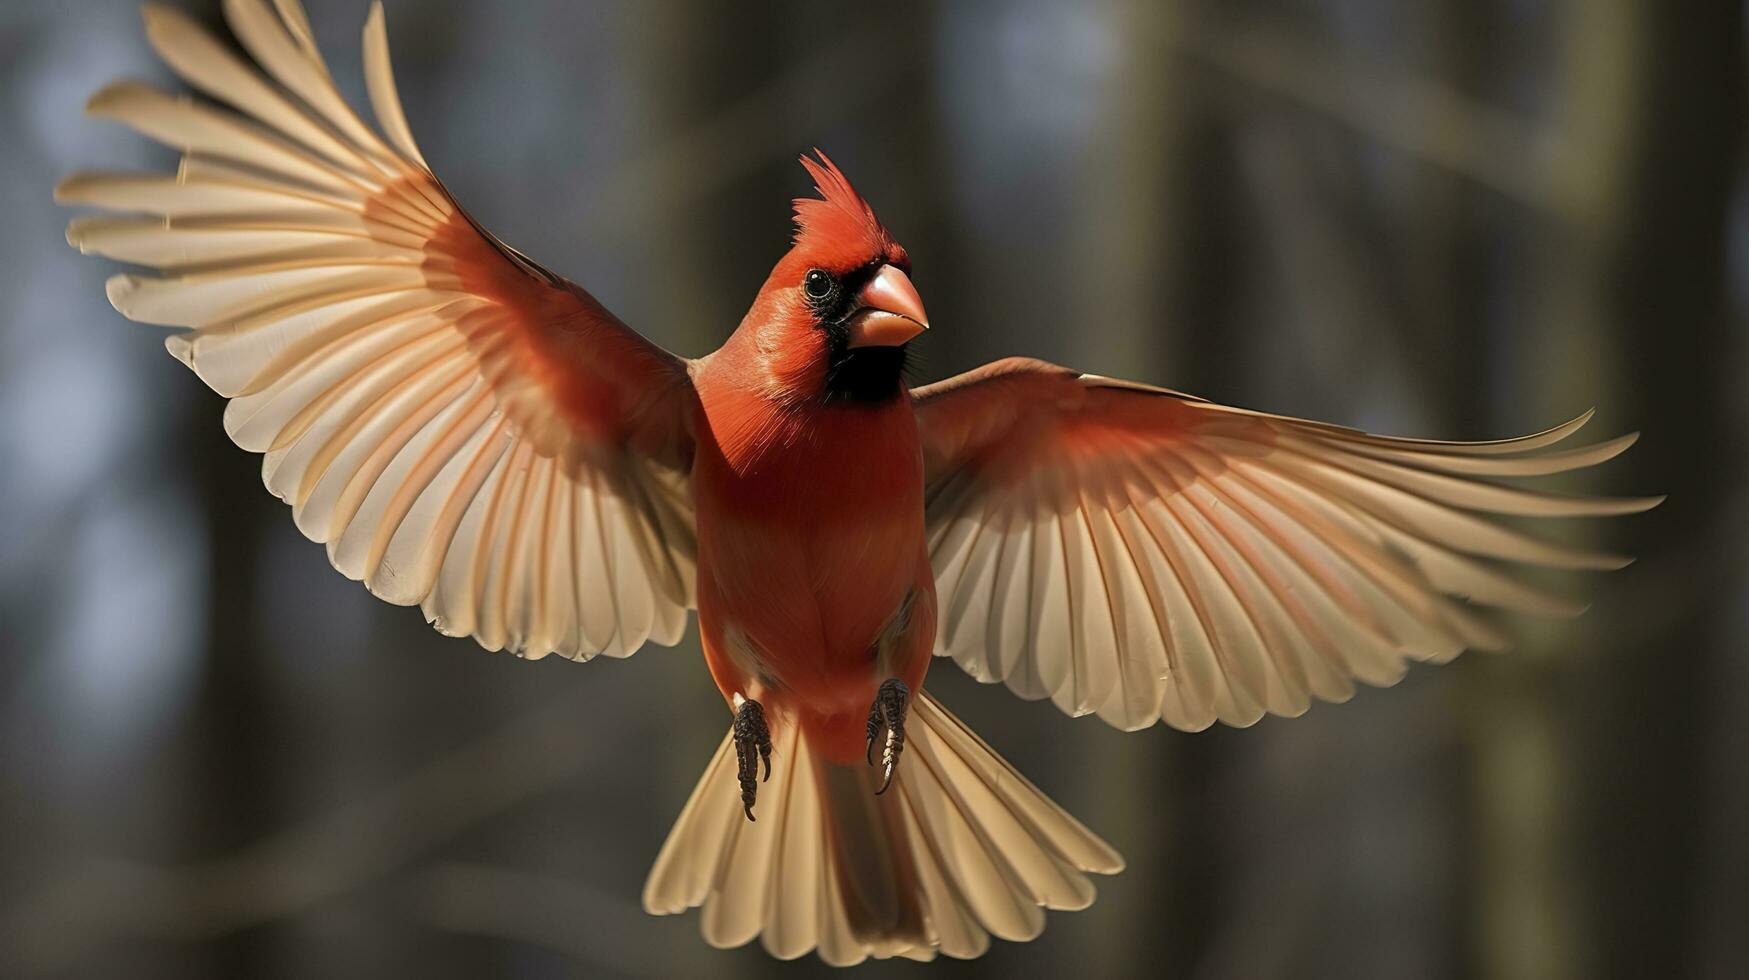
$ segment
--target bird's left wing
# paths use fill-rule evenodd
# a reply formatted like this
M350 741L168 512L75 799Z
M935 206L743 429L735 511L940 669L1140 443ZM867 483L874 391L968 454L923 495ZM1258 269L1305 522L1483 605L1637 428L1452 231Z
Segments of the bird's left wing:
M1513 576L1513 565L1609 569L1627 560L1543 539L1500 524L1493 515L1552 517L1622 514L1648 509L1661 498L1613 499L1561 496L1488 482L1487 478L1537 476L1592 466L1625 451L1633 435L1586 447L1554 449L1590 416L1523 438L1479 444L1385 438L1335 426L1230 408L1162 389L1090 376L1043 362L1012 358L914 392L923 444L929 542L939 590L938 649L983 682L1001 681L1029 700L1048 697L1069 714L1093 713L1126 730L1164 722L1194 731L1218 721L1247 726L1263 714L1298 715L1312 699L1345 701L1357 680L1385 686L1403 675L1405 658L1444 662L1469 647L1503 649L1509 639L1469 604L1551 615L1573 615L1581 607Z
M93 96L88 111L126 124L185 153L175 176L86 174L63 181L57 199L124 212L75 219L67 237L80 250L162 270L159 276L117 275L107 285L112 304L135 321L191 328L168 339L170 351L226 398L225 429L240 446L264 454L264 480L340 570L396 604L418 604L440 630L533 657L556 651L573 658L630 654L647 639L675 643L693 602L695 535L689 481L693 392L686 364L633 332L581 288L548 272L475 225L427 168L405 122L392 80L380 4L365 27L365 65L371 100L386 139L362 122L338 94L296 0L224 0L226 18L259 70L174 10L146 7L147 33L160 54L187 82L231 109L122 82Z

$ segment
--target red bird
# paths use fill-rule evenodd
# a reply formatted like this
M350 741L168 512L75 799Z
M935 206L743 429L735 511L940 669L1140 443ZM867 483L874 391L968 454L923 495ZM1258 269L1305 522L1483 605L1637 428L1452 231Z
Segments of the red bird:
M148 6L146 30L163 58L213 105L126 83L101 90L88 108L185 152L176 176L80 175L61 184L58 199L136 215L77 218L67 236L81 250L163 270L109 280L110 301L132 320L189 328L168 338L170 351L229 401L224 427L241 447L265 454L264 480L341 571L392 603L418 604L437 629L526 657L628 656L648 640L673 645L697 608L706 661L732 716L731 729L660 852L643 900L657 914L701 906L705 939L724 947L761 939L777 957L978 956L990 939L1036 937L1046 908L1084 909L1095 894L1086 874L1120 871L1118 853L1046 798L923 690L931 656L951 656L975 677L1120 727L1241 725L1398 680L1408 659L1437 661L1509 641L1475 606L1564 616L1579 607L1511 574L1513 564L1614 569L1626 560L1534 537L1490 517L1627 514L1657 500L1562 497L1486 481L1570 471L1614 458L1634 437L1557 449L1589 416L1529 437L1481 444L1406 440L1221 406L1175 392L1015 358L912 392L903 378L908 343L929 326L907 255L830 161L803 159L820 197L796 202L797 236L724 346L695 361L670 355L628 328L582 288L548 271L475 224L432 174L410 135L392 80L380 6L365 25L365 73L380 132L361 121L336 92L297 0L225 0L226 16L253 66L178 13Z

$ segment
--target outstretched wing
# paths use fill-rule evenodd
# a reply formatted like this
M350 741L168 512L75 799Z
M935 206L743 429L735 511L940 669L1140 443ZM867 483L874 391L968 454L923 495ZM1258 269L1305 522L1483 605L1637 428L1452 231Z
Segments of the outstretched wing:
M1622 514L1648 509L1662 498L1611 499L1559 496L1487 482L1482 478L1540 476L1602 463L1628 448L1634 435L1578 449L1552 449L1586 422L1590 414L1543 433L1500 442L1454 443L1381 437L1335 426L1230 408L1170 391L1085 375L1043 362L1012 358L915 392L925 457L928 533L940 599L937 649L983 682L1002 681L1026 699L1049 698L1071 715L1095 712L1115 726L1133 730L1160 720L1181 729L1253 724L1263 713L1300 715L1313 697L1339 702L1353 695L1353 679L1384 686L1402 677L1406 658L1444 662L1469 647L1503 650L1509 639L1469 604L1549 615L1575 615L1582 607L1514 577L1510 565L1611 570L1628 560L1533 537L1487 516L1571 517Z
M80 250L162 270L161 276L117 275L107 285L117 310L140 322L191 328L168 338L169 350L229 401L224 426L239 446L263 454L266 486L292 505L299 529L326 547L335 567L393 603L418 604L439 630L536 658L554 650L575 659L632 653L647 639L675 643L693 602L695 537L690 491L692 389L686 364L634 333L583 290L541 268L476 225L429 172L407 128L392 81L380 5L373 7L365 31L366 81L385 139L358 118L337 93L296 0L225 0L226 19L259 67L246 63L182 14L153 6L144 11L150 41L183 79L225 107L122 82L91 98L90 114L119 121L185 153L175 176L86 174L63 181L57 199L135 215L79 217L69 227L68 240Z

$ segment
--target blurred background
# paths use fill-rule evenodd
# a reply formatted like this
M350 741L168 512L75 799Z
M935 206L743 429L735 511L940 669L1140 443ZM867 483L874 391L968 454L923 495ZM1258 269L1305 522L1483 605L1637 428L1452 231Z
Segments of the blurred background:
M1412 671L1401 685L1242 730L1120 732L976 684L941 662L930 685L1011 760L1129 857L1089 912L1052 915L1043 938L966 963L871 965L867 975L1540 978L1749 976L1749 483L1745 483L1749 190L1743 155L1745 8L1733 0L1248 0L871 4L389 0L391 37L407 112L432 164L482 222L680 353L705 353L730 331L789 236L788 199L808 191L797 153L825 147L908 247L932 316L922 380L1017 352L1265 409L1402 434L1461 439L1516 436L1600 406L1592 438L1643 429L1639 447L1567 488L1671 496L1650 515L1565 529L1642 559L1624 572L1564 582L1595 600L1577 622L1516 622L1521 649ZM162 332L121 320L102 297L110 265L67 250L51 185L75 168L171 169L173 154L79 114L85 96L118 75L165 82L128 1L7 0L0 16L0 862L0 975L9 977L802 976L827 968L704 946L694 916L651 919L637 905L644 873L725 725L694 640L622 661L521 663L444 637L332 572L218 425L222 402L162 352ZM316 34L354 102L364 0L310 0ZM173 0L216 26L218 3Z

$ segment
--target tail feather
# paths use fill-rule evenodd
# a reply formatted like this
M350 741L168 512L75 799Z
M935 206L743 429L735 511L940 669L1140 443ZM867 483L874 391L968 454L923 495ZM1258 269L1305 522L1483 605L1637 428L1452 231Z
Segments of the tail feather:
M992 937L1022 941L1037 937L1044 925L1044 909L1085 909L1095 896L1088 873L1116 874L1123 862L1115 851L1039 791L925 692L913 699L907 750L890 793L877 797L874 770L833 765L812 752L794 723L777 732L771 780L761 786L756 823L740 815L732 743L725 738L670 834L645 885L644 905L653 914L671 914L702 905L701 928L707 941L719 947L740 946L759 936L769 953L789 960L815 949L825 962L847 966L871 956L931 959L939 952L959 959L979 956Z

